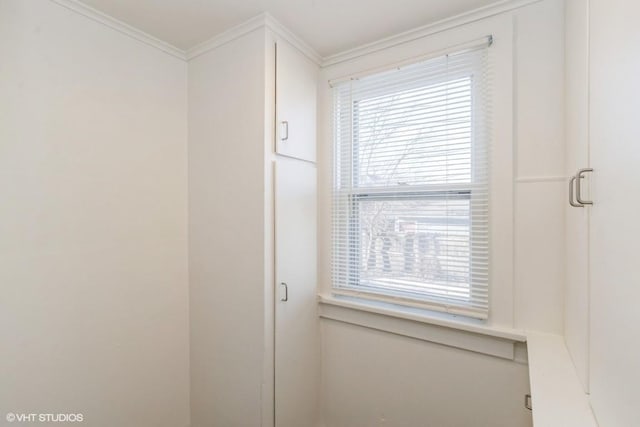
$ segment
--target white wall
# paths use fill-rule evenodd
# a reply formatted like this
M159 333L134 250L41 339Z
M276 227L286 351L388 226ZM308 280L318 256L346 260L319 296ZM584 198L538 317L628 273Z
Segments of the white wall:
M262 385L266 338L265 331L266 301L273 301L265 282L265 242L267 237L265 219L265 30L260 28L189 61L189 243L191 343L191 406L193 426L258 426L262 419Z
M189 422L187 239L186 63L54 3L37 0L1 0L0 5L0 263L0 414L3 423L6 412L83 413L86 426L187 426Z
M564 229L565 181L563 112L564 70L563 1L545 0L526 7L471 23L324 68L321 73L319 96L319 160L320 222L319 281L325 294L330 292L330 234L331 148L330 117L331 95L327 80L381 67L493 33L494 85L496 89L493 114L496 124L494 132L492 270L490 327L526 329L563 334ZM444 418L454 410L450 425L466 425L472 417L486 421L477 425L529 425L529 414L522 412L522 399L528 388L527 368L513 361L502 360L329 320L322 320L322 388L323 410L326 426L383 424L383 417L389 425L447 425ZM463 360L465 376L461 377L459 364L450 361ZM483 402L477 407L467 402ZM437 393L431 388L437 383Z
M528 372L525 364L386 333L332 320L323 320L321 332L323 342L322 361L323 426L332 427L364 427L383 426L406 427L424 426L443 427L476 426L511 427L531 425L530 412L523 407L524 396L529 390Z

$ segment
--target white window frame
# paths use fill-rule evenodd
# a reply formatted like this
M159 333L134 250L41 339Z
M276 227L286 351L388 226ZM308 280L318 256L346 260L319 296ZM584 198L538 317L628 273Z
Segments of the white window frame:
M348 305L354 318L375 311L386 312L385 316L421 319L425 322L438 322L444 318L450 319L450 327L460 324L476 324L476 320L412 307L407 304L397 305L378 302L371 298L345 297L334 294L331 271L332 249L332 208L333 146L332 83L356 76L363 75L420 59L492 33L494 42L489 52L489 64L494 84L490 99L492 120L492 147L490 155L492 169L490 186L491 190L491 249L489 319L479 321L488 328L512 328L514 324L514 310L522 297L515 289L515 212L516 140L518 130L515 126L515 111L518 104L515 82L516 63L513 18L510 14L500 14L488 18L435 32L428 30L418 32L395 43L390 43L339 57L326 62L320 73L318 130L319 216L319 265L318 276L321 307ZM393 324L391 318L386 321L375 324L375 328L385 330ZM327 310L321 317L333 318ZM382 308L394 306L392 310ZM361 325L368 326L368 320Z
M476 191L488 192L487 182L480 186L472 172L470 182L462 183L407 187L399 184L383 186L374 188L360 187L357 181L359 157L354 156L359 140L356 130L352 128L347 138L342 137L343 133L334 131L334 167L340 166L341 171L334 179L334 192L341 198L347 198L348 202L336 203L341 218L346 217L346 230L338 230L340 242L346 237L346 248L336 249L335 253L347 251L343 257L360 259L362 246L359 214L361 203L369 201L400 200L410 201L433 200L469 200L469 276L467 284L469 295L466 300L439 295L432 290L400 290L392 282L400 277L392 277L387 285L361 281L362 270L360 265L354 267L353 262L347 262L347 278L356 282L343 283L334 277L333 293L341 295L356 295L366 298L399 303L480 318L487 318L489 306L477 308L477 297L484 299L481 295L488 292L489 275L475 277L477 271L473 266L474 234L480 234L478 216L488 217L488 203L474 203ZM437 74L425 80L420 78L419 88L434 87L467 79L470 92L468 102L473 113L469 118L469 128L471 132L471 150L470 169L475 170L478 166L478 156L487 158L490 143L488 134L482 135L478 133L480 128L488 128L489 113L475 104L480 100L482 104L487 104L487 96L477 84L478 74L486 74L487 63L474 59L467 70L449 73L447 67L442 70L447 74ZM336 101L333 114L338 117L349 116L351 124L358 122L358 104L367 100L366 93L357 98L349 96L346 105ZM492 37L475 42L474 53L467 53L472 60L476 51L481 54L492 44ZM376 86L372 89L377 97L387 94L402 93L408 89L404 84L401 88L391 88L381 93ZM339 141L346 145L348 152L338 149ZM385 265L390 264L389 256L382 255ZM450 53L465 52L466 47ZM391 79L395 77L395 71L390 71ZM478 245L489 245L485 240ZM447 55L438 55L444 60ZM346 267L342 263L339 269Z

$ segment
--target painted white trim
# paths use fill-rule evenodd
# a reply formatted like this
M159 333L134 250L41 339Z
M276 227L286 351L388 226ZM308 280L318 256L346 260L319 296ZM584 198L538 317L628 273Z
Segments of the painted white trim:
M351 49L335 54L324 57L321 66L325 67L350 60L379 51L416 40L421 38L480 20L526 6L543 0L501 0L501 1L467 12L416 28Z
M342 52L324 57L320 56L317 51L288 29L267 12L265 12L190 48L185 51L85 4L78 0L49 0L57 4L113 29L132 38L159 49L177 58L187 61L262 27L267 28L293 45L315 63L323 67L346 61L457 27L532 4L543 0L505 0L429 24L419 27Z
M392 304L364 301L356 298L344 297L337 297L325 295L319 295L320 306L334 306L383 315L387 317L393 317L408 320L415 322L453 329L476 334L484 335L516 342L526 342L526 336L524 332L513 329L498 328L486 325L483 321L479 320L464 318L444 313L430 312L426 310L407 308L401 308ZM321 311L321 317L324 317Z
M260 14L213 37L205 41L194 46L186 51L186 59L187 61L195 58L209 51L219 47L243 36L266 25L265 14Z
M291 44L299 50L315 63L319 65L322 61L322 57L312 48L301 39L285 27L269 14L265 12L217 35L187 50L185 55L187 60L195 59L198 56L232 41L249 33L255 30L263 27L268 29Z
M54 3L104 25L121 33L150 46L154 47L179 59L186 60L185 52L182 50L168 43L146 33L134 27L112 17L77 0L49 0Z
M298 36L292 32L269 14L265 13L265 25L278 36L282 38L299 50L315 63L320 66L323 60L319 53Z
M588 395L584 393L565 343L563 336L536 332L527 332L529 371L532 398L533 422L535 427L552 427L556 426L573 427L597 427L597 423L590 406Z
M516 344L525 341L524 335L512 332L478 330L473 325L465 326L459 322L414 315L398 311L379 308L369 305L346 302L336 298L322 296L319 311L320 318L351 324L421 340L511 360L516 360Z
M370 69L363 70L358 72L335 78L329 80L329 86L332 87L340 83L383 72L409 65L425 61L455 52L460 52L478 47L490 46L492 42L492 36L488 35L480 39L469 41L453 45L424 54L404 59L400 61L387 64Z

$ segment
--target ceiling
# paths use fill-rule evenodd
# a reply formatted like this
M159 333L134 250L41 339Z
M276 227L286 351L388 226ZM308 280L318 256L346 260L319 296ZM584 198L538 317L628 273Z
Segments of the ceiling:
M496 2L493 0L133 0L80 0L86 4L181 49L186 50L263 12L269 13L312 47L323 57L452 16Z

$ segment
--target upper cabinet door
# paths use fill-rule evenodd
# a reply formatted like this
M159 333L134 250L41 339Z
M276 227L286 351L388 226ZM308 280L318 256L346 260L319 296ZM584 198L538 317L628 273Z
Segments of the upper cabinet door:
M284 40L278 40L276 44L276 152L282 155L314 162L316 161L316 111L318 66L297 49Z

